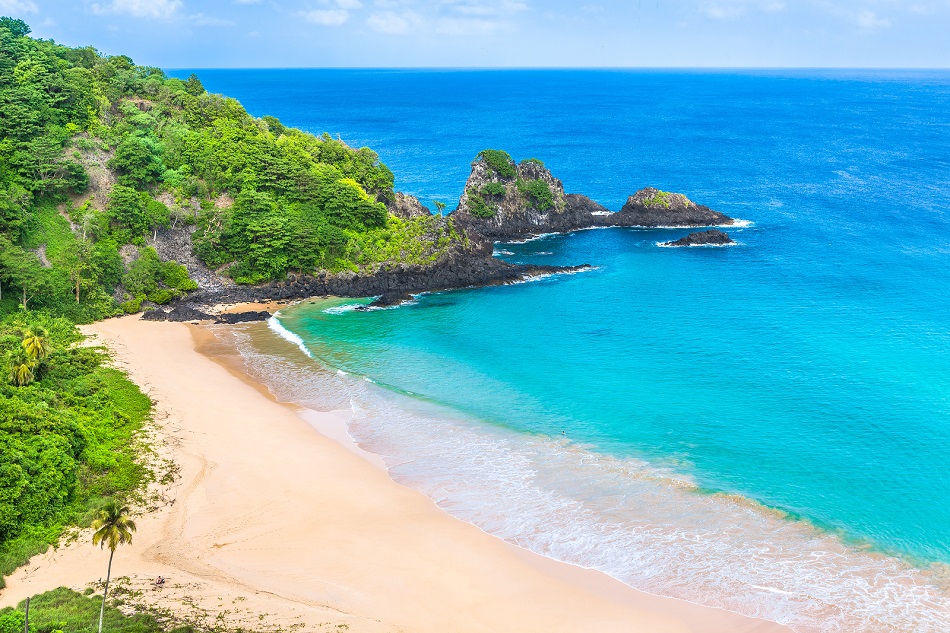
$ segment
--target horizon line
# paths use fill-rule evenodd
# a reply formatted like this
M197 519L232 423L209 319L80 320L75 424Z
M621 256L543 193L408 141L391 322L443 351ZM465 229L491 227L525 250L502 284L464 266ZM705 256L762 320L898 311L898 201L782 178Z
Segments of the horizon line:
M786 72L793 71L804 72L923 72L950 73L950 67L912 67L832 66L522 66L370 66L218 66L164 67L158 66L164 70L171 71L241 70L328 70L351 71L430 71L434 72L471 71L493 72L506 71L561 71L646 72L736 72L740 71L761 72Z

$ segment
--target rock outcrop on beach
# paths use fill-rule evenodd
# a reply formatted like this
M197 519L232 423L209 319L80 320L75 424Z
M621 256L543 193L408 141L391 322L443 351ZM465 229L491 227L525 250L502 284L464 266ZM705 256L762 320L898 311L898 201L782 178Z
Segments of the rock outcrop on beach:
M727 233L718 230L712 229L705 231L692 233L684 237L677 240L663 243L662 246L678 247L701 246L719 246L736 244Z
M142 315L142 320L155 321L184 322L199 321L212 321L218 324L232 324L261 321L265 321L270 317L270 313L266 311L251 311L235 313L211 314L192 305L179 303L167 311L161 308L145 311Z
M491 257L488 253L458 253L427 266L400 265L370 273L361 274L349 271L337 273L322 272L312 275L289 275L284 281L255 286L240 286L210 291L200 290L187 298L187 305L196 309L214 304L297 299L328 296L355 297L387 296L404 298L413 293L454 289L472 286L499 285L517 282L529 276L574 272L589 269L589 264L568 267L512 264Z
M490 150L481 154L472 164L472 170L457 208L452 215L458 224L470 233L480 235L492 240L510 240L546 233L558 233L597 227L692 227L731 225L735 220L705 206L696 204L682 194L666 192L653 188L644 188L632 195L620 211L613 212L582 194L565 194L562 182L551 174L539 160L530 159L516 165L505 152Z

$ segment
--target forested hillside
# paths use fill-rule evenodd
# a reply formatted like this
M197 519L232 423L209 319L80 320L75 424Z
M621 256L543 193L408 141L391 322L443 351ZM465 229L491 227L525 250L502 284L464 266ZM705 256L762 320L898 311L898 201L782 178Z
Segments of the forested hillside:
M240 284L282 279L289 272L373 270L399 263L425 264L435 261L459 238L450 221L424 214L402 218L389 214L386 204L394 202L393 175L369 148L354 149L326 135L319 137L286 127L273 117L252 118L236 100L207 93L195 75L185 81L167 77L160 69L137 66L125 56L103 56L91 47L70 48L29 37L29 27L20 20L1 18L0 31L0 312L40 308L82 322L141 308L143 300L162 304L195 288L183 267L161 260L151 247L161 233L171 231L207 265Z

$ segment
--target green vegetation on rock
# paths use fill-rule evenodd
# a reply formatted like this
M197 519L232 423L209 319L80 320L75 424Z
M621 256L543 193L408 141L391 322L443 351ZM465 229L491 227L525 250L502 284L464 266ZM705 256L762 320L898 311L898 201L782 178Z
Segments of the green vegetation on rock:
M503 184L494 181L485 184L480 191L481 196L501 196L505 195L507 190Z
M510 155L507 152L500 150L487 149L479 152L478 157L482 159L500 176L507 179L516 178L518 174L516 166Z
M471 188L466 194L466 198L471 215L478 218L488 219L496 216L496 209L484 200L480 194Z
M524 180L519 178L517 182L517 188L529 201L536 209L543 211L554 207L554 198L550 188L546 182L542 180Z

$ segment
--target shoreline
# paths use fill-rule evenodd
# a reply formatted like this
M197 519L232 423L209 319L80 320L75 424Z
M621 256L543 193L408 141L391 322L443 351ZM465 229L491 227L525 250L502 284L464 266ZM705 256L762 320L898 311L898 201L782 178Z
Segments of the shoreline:
M347 624L353 631L497 631L501 630L608 631L788 631L787 627L722 610L637 591L601 573L548 559L511 545L443 512L432 500L391 480L386 472L346 445L345 421L336 413L302 412L274 401L265 387L208 347L210 330L181 324L145 322L132 317L103 322L87 327L116 354L117 362L156 402L155 418L160 421L162 443L181 468L181 478L168 487L169 504L140 517L134 544L117 551L114 575L141 584L162 573L170 583L154 600L173 610L176 595L204 605L240 601L246 627L262 629L304 623L314 630L321 624ZM81 588L98 577L104 558L83 533L77 541L38 557L12 575L0 597L0 605L12 605L27 596L62 585ZM254 621L253 614L270 613L269 619Z

